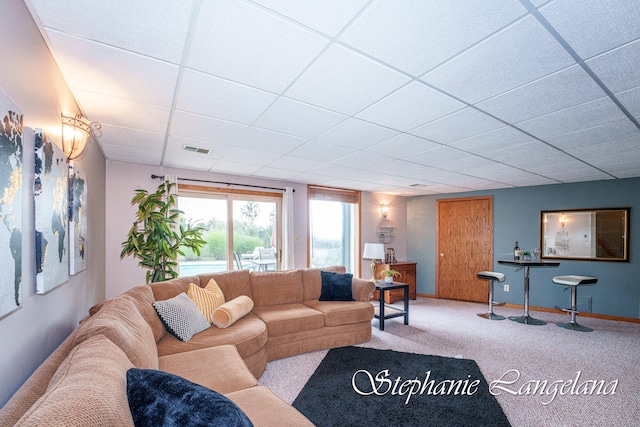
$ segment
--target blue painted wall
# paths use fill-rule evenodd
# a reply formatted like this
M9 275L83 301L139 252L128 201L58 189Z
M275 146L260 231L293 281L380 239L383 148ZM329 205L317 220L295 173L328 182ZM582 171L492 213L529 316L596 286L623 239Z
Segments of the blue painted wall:
M504 292L500 286L495 288L496 300L523 305L523 272L497 263L498 259L512 259L513 244L517 239L521 248L529 251L539 246L540 220L540 211L585 208L631 207L630 242L630 262L576 261L561 260L559 268L547 268L531 269L530 305L551 308L557 305L564 307L568 305L570 296L568 292L563 292L564 287L552 283L552 277L559 275L577 274L598 277L598 283L593 286L583 286L578 291L579 302L584 303L583 297L592 297L592 313L635 318L640 318L640 222L640 178L626 179L494 190L431 196L420 196L409 198L407 205L408 259L418 262L417 275L417 290L419 294L435 295L436 225L436 200L440 199L492 195L494 207L494 270L505 273L511 292Z

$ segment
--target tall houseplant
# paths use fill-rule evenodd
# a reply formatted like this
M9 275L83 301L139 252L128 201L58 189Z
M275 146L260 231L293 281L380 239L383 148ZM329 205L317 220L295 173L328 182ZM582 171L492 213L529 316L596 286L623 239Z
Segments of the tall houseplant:
M182 211L176 208L176 198L171 189L177 184L165 181L153 193L138 188L130 204L138 206L135 220L128 234L127 239L122 245L121 258L131 255L140 260L139 265L149 270L146 274L146 283L151 283L178 277L176 269L178 265L178 256L184 254L180 247L190 248L196 255L200 255L200 249L206 242L202 237L203 229L190 221L186 223L179 223Z

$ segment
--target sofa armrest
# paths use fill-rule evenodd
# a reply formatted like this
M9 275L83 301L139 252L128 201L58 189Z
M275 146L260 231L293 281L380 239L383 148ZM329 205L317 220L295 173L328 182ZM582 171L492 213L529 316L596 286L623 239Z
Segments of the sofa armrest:
M375 290L375 286L374 283L368 280L353 277L352 282L352 293L354 300L358 301L367 302L371 299Z

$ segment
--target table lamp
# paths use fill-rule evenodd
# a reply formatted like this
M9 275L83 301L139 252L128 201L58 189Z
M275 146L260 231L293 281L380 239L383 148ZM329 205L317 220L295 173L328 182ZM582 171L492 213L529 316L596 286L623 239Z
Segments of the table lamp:
M377 258L382 262L384 258L384 245L377 243L365 243L364 248L363 255L363 259L367 260L371 259L371 280L369 281L375 282L375 266Z

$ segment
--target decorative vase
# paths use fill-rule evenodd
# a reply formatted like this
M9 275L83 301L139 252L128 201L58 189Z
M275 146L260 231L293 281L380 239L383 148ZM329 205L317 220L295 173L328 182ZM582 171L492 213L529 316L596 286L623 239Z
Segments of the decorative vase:
M386 284L387 283L392 283L393 281L393 277L391 276L386 276L384 280Z

